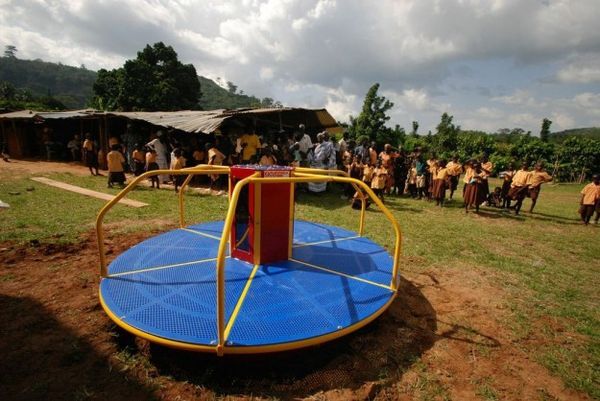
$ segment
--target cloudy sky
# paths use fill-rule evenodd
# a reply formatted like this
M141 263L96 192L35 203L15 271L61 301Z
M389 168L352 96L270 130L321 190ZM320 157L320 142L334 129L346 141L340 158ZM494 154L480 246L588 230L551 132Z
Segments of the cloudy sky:
M521 127L538 135L541 120L546 116L553 121L552 131L600 124L600 0L423 0L126 0L0 0L0 45L16 45L19 58L36 58L95 69L119 67L147 44L161 41L173 46L182 62L194 64L200 75L232 81L247 93L260 97L271 97L289 106L325 108L342 122L359 112L366 92L374 82L381 83L380 92L396 104L391 112L391 124L399 124L408 130L413 120L419 121L422 131L433 130L444 110L449 112L463 129L497 130L501 128Z

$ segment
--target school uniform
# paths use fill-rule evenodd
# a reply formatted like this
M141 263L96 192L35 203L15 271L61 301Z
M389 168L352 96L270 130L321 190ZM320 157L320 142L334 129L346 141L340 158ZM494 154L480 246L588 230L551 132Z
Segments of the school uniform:
M452 161L450 161L447 165L446 167L448 171L449 181L449 187L451 191L455 191L456 190L458 186L459 178L462 172L462 165L459 163Z
M178 156L180 157L174 158L171 162L170 170L180 170L184 168L186 163L186 159L182 156ZM180 186L182 185L184 180L185 180L185 175L173 175L173 180L176 186Z
M363 177L362 179L367 185L371 186L372 178L373 180L374 167L373 167L369 165L365 165L363 169Z
M432 197L437 200L443 200L445 197L445 192L446 192L449 175L448 168L439 168L433 177L433 184Z
M125 160L121 152L113 150L107 154L108 176L108 184L110 187L114 183L124 184L125 178L123 164Z
M144 171L145 165L145 156L143 152L137 149L132 152L132 157L134 165L134 175L137 176L141 175Z
M85 165L88 167L98 167L98 159L97 155L95 151L95 147L93 141L89 139L86 139L83 144L84 156Z
M483 177L482 172L478 172L470 167L465 174L464 183L465 181L464 202L465 206L477 206L484 202L486 198L485 190L482 184Z
M505 172L503 179L503 183L501 189L501 198L504 199L508 198L508 193L510 189L512 182L513 178L515 174L514 170L512 170Z
M581 192L582 196L581 206L579 212L581 216L582 220L588 222L594 213L600 209L600 186L593 183L590 183L583 188Z
M547 172L543 171L532 171L529 176L528 181L529 188L528 192L528 196L533 200L537 200L539 196L541 189L541 185L544 183L552 180L552 176L550 176Z
M527 192L529 179L531 172L521 169L516 172L513 177L510 188L508 192L508 197L513 200L522 201L527 196Z
M388 173L386 169L382 167L378 167L373 170L373 172L371 184L371 188L374 189L378 190L382 190L386 187L387 177Z
M488 161L488 162L482 164L481 166L482 170L480 188L482 189L483 193L484 201L488 196L490 192L489 190L489 186L488 179L492 172L493 168L493 163L492 163Z

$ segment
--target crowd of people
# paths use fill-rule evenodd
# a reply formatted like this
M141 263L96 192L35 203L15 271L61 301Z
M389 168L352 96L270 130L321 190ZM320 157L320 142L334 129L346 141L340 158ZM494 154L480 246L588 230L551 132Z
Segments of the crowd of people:
M502 186L490 188L488 180L494 170L493 164L486 155L462 163L456 155L448 161L433 154L426 155L419 147L409 153L388 144L379 149L375 143L364 139L357 143L345 133L339 141L334 140L326 130L312 137L301 124L293 133L279 132L266 138L258 136L253 128L241 129L231 135L226 132L202 143L182 144L160 130L147 144L137 144L130 153L119 143L118 138L109 138L110 151L106 156L108 171L108 186L117 183L123 185L125 181L124 171L131 171L137 176L146 171L160 170L176 170L201 164L218 165L251 164L307 167L325 170L343 170L351 177L363 181L384 202L386 196L408 196L433 202L436 206L443 207L447 199L453 199L462 182L463 207L466 213L473 211L477 213L481 206L494 207L519 214L526 198L530 199L529 212L533 212L539 198L542 185L553 180L553 176L546 172L542 163L536 163L531 170L527 163L522 163L518 170L513 163L498 176L502 179ZM594 222L598 223L600 212L600 184L596 174L591 182L582 192L580 213L583 222L588 224L595 212ZM88 133L82 146L84 159L92 174L98 174L98 156L91 137ZM185 176L165 174L151 178L152 187L160 188L161 183L171 182L177 192ZM362 195L356 192L349 184L344 190L343 197L349 199L353 207L360 207ZM319 193L327 190L327 183L310 183L301 189L314 193ZM211 189L223 186L222 176L210 175L209 182Z

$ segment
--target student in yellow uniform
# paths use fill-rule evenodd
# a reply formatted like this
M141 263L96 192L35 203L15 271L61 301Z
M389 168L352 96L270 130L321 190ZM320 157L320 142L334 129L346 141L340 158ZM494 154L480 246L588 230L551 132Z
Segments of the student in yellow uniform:
M206 162L206 151L199 146L193 151L192 158L194 162L194 165L205 164Z
M518 215L522 206L523 201L527 195L528 188L529 184L529 180L531 173L528 169L527 163L522 163L521 168L514 174L508 194L509 199L516 201L515 208L515 214Z
M529 177L528 183L529 187L528 191L528 195L531 199L532 203L529 212L532 213L535 206L541 190L541 184L552 181L553 177L545 171L544 171L542 163L537 163L534 168Z
M430 158L426 161L427 167L426 181L427 189L427 200L433 199L433 181L439 167L438 162L437 156L433 152Z
M180 170L184 168L187 160L183 157L181 149L178 148L174 150L174 158L171 162L171 170ZM173 181L175 188L176 193L178 192L180 187L185 179L185 175L173 175Z
M515 170L513 164L514 163L509 163L508 167L504 174L503 179L503 183L501 189L502 209L510 209L511 200L508 194L510 190L513 178L515 174Z
M107 155L108 177L108 187L111 188L113 187L112 183L117 183L121 186L124 186L125 180L124 170L123 165L125 163L125 159L120 151L120 145L116 144L112 144L111 150Z
M484 201L487 200L489 193L490 193L488 179L491 175L493 171L494 164L490 162L487 155L483 155L481 162L482 177L481 188L483 192L482 197Z
M261 148L261 144L259 138L253 130L250 134L246 134L242 135L240 139L242 150L242 157L241 164L247 164L256 163L257 151Z
M436 202L436 206L443 207L447 185L449 178L449 171L446 165L446 160L439 160L437 163L438 167L435 173L432 177L433 185L432 196Z
M374 168L372 176L371 187L377 196L384 202L384 189L385 189L388 177L388 171L382 164L382 160L377 160L375 168Z
M579 210L583 224L588 225L593 214L596 210L596 216L595 223L598 224L598 210L600 207L600 175L595 173L592 177L592 182L584 187L581 193L580 210Z
M457 188L460 176L463 171L463 168L461 164L458 160L457 155L453 156L451 161L447 163L446 167L448 171L449 180L449 186L450 192L449 199L452 199L454 193Z
M468 213L471 208L475 207L476 214L479 212L479 208L485 198L484 189L482 183L484 174L479 163L474 160L469 163L470 167L466 171L464 179L465 184L464 199L465 212Z

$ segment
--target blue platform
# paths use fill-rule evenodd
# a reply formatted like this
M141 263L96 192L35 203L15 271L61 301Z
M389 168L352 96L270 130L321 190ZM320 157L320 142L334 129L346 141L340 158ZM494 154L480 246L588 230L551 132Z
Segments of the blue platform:
M393 260L384 248L353 232L336 227L301 221L294 221L294 246L290 260L256 266L230 257L225 260L226 345L229 349L268 350L283 344L287 350L335 338L336 334L357 329L380 314L389 306L396 293L390 289ZM193 350L194 346L214 346L217 341L216 310L216 257L223 221L195 225L161 234L140 243L117 257L108 267L109 276L100 282L100 296L103 307L119 325L137 334L153 339L160 338Z

